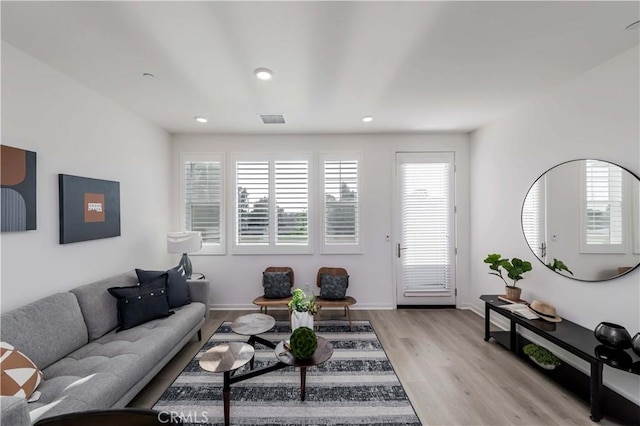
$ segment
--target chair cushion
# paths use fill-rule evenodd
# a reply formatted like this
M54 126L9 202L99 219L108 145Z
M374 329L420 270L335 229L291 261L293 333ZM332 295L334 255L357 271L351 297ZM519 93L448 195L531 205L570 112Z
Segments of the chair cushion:
M285 298L291 296L291 281L289 272L263 272L263 276L264 298L273 299Z
M169 311L168 300L166 296L166 282L168 274L164 273L154 279L133 287L114 287L108 289L109 293L117 298L118 331L125 330L144 323L154 319L166 317L173 313Z
M42 380L43 374L33 362L25 355L6 342L0 342L0 395L5 396L20 396L29 399Z
M330 300L341 300L345 298L349 275L340 275L338 276L325 274L321 274L321 282L319 298Z
M191 303L190 295L185 272L183 267L180 265L166 271L149 271L138 269L135 270L140 283L143 283L152 280L156 278L164 273L168 273L167 284L167 293L169 308L171 309Z

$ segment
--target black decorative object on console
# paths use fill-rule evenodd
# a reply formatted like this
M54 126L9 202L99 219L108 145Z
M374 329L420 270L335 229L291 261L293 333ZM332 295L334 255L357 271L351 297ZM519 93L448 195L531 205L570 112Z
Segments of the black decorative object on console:
M632 348L635 353L640 356L640 332L638 333L636 333L632 340Z
M607 347L614 349L626 349L631 347L631 336L625 328L617 324L606 322L602 322L597 325L594 331L594 334L597 340Z
M619 369L627 371L631 369L632 363L632 359L630 355L624 351L620 350L613 349L609 347L602 345L598 345L595 349L596 356L600 359L606 364L617 369Z

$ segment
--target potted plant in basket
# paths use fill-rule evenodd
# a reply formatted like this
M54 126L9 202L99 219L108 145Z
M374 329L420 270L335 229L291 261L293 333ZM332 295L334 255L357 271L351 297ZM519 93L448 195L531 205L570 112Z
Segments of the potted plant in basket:
M524 273L532 270L532 266L530 262L516 258L508 259L503 259L500 254L489 254L483 262L489 264L490 271L489 274L497 276L502 279L505 284L505 290L507 299L519 302L521 294L521 288L517 287L517 282L523 279ZM507 277L513 281L511 285L503 278L502 270L503 268L507 273Z
M294 289L292 296L292 300L287 304L291 312L291 320L292 332L299 327L304 326L313 330L313 315L318 312L318 307L315 302L316 297L314 294L310 297L307 296L302 289Z

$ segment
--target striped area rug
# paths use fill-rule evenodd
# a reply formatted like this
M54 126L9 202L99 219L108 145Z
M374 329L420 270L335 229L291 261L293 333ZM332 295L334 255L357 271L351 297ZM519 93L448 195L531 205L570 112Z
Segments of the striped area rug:
M291 367L286 368L231 385L230 423L237 425L331 425L362 424L371 425L421 425L419 420L381 345L369 321L353 321L353 333L344 321L322 321L317 324L317 333L331 342L334 348L334 354L326 363L307 369L306 400L300 401L300 371ZM232 341L246 341L247 337L234 334L230 328L230 322L224 322L174 382L164 393L153 408L157 410L177 413L189 424L223 424L222 393L223 374L203 371L199 366L198 361L202 354L216 344ZM276 362L274 350L256 343L255 368L259 368ZM277 322L275 328L261 336L276 343L290 336L289 322ZM248 370L248 364L237 371L242 372Z

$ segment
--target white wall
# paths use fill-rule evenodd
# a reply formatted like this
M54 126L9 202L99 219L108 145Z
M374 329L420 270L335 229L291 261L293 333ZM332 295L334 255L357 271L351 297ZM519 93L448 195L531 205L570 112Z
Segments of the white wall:
M471 139L471 243L472 306L481 313L482 305L478 298L481 294L497 294L503 291L500 279L487 274L488 270L482 261L488 253L497 252L506 257L519 257L533 261L534 270L521 283L525 300L541 299L556 304L559 315L592 330L600 321L609 321L623 325L632 335L640 331L640 269L612 281L589 283L568 279L555 274L536 260L526 244L520 225L521 206L529 186L546 170L563 161L580 158L596 158L616 163L640 175L640 155L639 56L638 49L634 48L591 70L545 97L473 133ZM640 403L640 382L636 376L605 367L604 381L636 403ZM586 368L586 363L572 359L582 368Z
M226 193L227 210L227 254L222 256L191 256L195 272L203 272L212 281L212 305L219 308L238 308L253 307L252 300L262 294L261 273L268 266L291 266L294 270L296 287L309 283L314 290L317 270L323 266L345 267L350 275L349 294L355 297L359 303L353 308L395 308L395 297L393 257L395 238L392 224L394 152L399 151L455 151L457 164L458 234L459 247L457 283L460 297L468 291L469 210L468 205L468 135L279 135L275 136L201 135L175 135L173 149L174 165L173 198L180 198L179 176L180 170L179 154L187 152L216 152L225 154L227 162L226 173L227 183L231 182L230 154L236 152L310 152L316 155L321 152L362 152L360 200L362 204L363 255L319 255L319 236L316 232L314 255L231 255L230 250L233 193ZM180 206L176 203L173 212L173 222L176 230L183 229L179 222ZM387 235L391 235L391 241L384 241Z
M170 259L166 253L166 233L170 225L170 136L164 131L9 45L2 42L2 143L37 152L37 231L1 234L1 309L6 311L48 295L135 268L168 267ZM121 237L60 245L58 211L58 173L120 181Z

